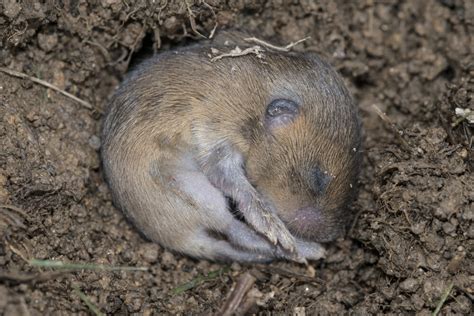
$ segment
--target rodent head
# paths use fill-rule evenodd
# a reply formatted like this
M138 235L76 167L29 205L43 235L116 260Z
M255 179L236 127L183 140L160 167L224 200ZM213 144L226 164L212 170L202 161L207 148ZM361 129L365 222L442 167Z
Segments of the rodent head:
M347 207L353 195L361 160L361 127L355 104L339 75L327 64L314 55L275 55L266 56L266 65L253 64L261 79L252 78L238 84L239 89L258 89L242 97L241 103L253 103L253 107L247 109L247 118L240 128L247 147L245 160L245 169L249 180L274 206L281 218L296 236L320 242L330 241L340 236L352 217Z

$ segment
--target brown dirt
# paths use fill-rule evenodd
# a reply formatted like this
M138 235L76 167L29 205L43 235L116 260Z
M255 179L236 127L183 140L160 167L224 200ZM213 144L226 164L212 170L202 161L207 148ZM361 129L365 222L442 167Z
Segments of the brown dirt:
M454 285L441 309L442 314L472 314L474 290L474 226L473 127L464 120L453 127L455 107L474 109L474 6L472 0L378 1L366 0L351 4L342 0L329 0L318 4L310 0L225 0L190 1L191 17L184 1L70 1L5 0L0 3L0 65L48 81L96 106L92 111L65 97L30 82L0 73L0 315L88 314L92 312L73 289L78 287L103 312L110 314L207 314L217 311L237 278L247 270L257 278L253 293L260 296L258 305L250 312L267 311L285 314L304 311L308 314L429 314L434 311L449 285ZM142 239L112 205L110 195L101 175L98 151L101 114L107 99L129 67L148 54L196 39L192 24L201 34L209 34L217 20L218 28L235 27L245 28L260 37L288 42L311 36L299 49L322 53L344 75L359 103L365 126L365 160L358 199L353 207L360 214L347 239L330 245L328 259L306 267L290 263L277 263L266 266L243 266L235 264L215 277L179 294L174 294L172 289L224 266L172 254ZM48 269L29 266L28 260L32 258L149 267L147 272L82 271L51 274ZM377 116L373 104L384 111L395 126Z

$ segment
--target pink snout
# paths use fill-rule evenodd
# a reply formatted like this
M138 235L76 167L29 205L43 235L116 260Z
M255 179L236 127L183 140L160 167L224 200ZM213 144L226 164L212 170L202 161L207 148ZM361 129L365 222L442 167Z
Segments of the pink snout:
M319 209L314 207L304 207L295 212L293 217L288 220L287 224L290 230L296 235L317 242L329 242L335 240L343 234L344 230L344 224L334 218L331 214L327 214Z

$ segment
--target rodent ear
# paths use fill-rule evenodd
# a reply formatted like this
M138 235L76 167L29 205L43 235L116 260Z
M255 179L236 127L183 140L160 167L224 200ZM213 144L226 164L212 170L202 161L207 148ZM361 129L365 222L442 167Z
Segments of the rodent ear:
M266 110L265 117L266 124L272 128L286 125L292 122L298 115L300 111L299 106L296 102L288 99L275 99L268 105Z

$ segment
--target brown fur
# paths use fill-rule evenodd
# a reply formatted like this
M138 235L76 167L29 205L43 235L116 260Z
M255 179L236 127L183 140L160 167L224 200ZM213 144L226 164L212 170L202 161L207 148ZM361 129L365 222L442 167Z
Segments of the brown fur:
M130 74L111 100L109 111L104 124L102 153L105 172L116 203L148 237L170 248L196 256L213 258L204 250L189 250L187 232L194 232L203 223L214 231L225 231L221 223L204 209L182 194L180 187L174 184L175 170L180 167L178 161L183 155L194 157L201 169L208 170L208 165L220 160L218 147L221 142L242 156L245 174L257 192L273 205L277 214L296 237L316 241L329 241L340 235L351 216L347 209L355 184L360 162L360 126L356 106L340 78L327 64L312 54L266 52L263 60L251 55L212 62L208 56L211 46L218 47L221 51L230 50L219 40L214 43L205 43L161 54L146 61ZM266 106L274 97L296 99L301 106L302 112L291 124L269 131L264 122ZM330 178L327 187L321 189L315 181L315 170L319 170ZM309 207L318 211L298 221L298 210ZM212 158L208 158L209 152L216 153Z

